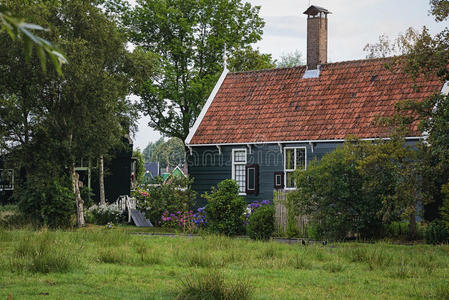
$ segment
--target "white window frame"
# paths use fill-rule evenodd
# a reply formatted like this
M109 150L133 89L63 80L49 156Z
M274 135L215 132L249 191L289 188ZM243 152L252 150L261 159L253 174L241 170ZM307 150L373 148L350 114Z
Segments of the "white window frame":
M235 166L238 165L243 165L245 168L245 173L244 171L245 177L245 191L246 191L246 173L247 155L247 148L234 148L236 149L232 149L232 179L235 180L236 180L235 173ZM238 151L244 151L245 153L245 161L243 162L235 162L235 152ZM239 188L239 195L246 195L246 192L243 192L240 191L240 185Z
M15 175L14 173L14 169L0 169L0 174L4 171L11 171L11 188L5 188L2 183L2 185L0 185L0 191L13 191L14 189L14 179Z
M284 189L287 190L294 190L297 188L295 187L287 187L287 172L293 172L297 169L296 162L297 164L296 153L297 153L296 149L304 149L305 153L305 159L304 170L308 169L307 168L307 147L303 146L299 146L301 147L286 147L283 149L284 155ZM286 161L287 149L294 149L294 169L287 169L286 166Z

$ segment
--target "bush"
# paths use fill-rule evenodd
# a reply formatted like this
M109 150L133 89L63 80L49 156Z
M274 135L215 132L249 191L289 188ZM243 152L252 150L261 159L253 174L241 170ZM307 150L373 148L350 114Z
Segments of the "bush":
M244 232L244 215L247 205L243 198L239 196L239 188L236 181L228 179L223 181L218 184L218 190L213 187L210 194L206 193L202 195L208 201L205 209L209 224L209 230L216 233L228 235L229 236L241 234Z
M247 227L247 232L250 238L256 240L268 240L272 235L274 231L274 217L275 211L273 205L265 205L255 209L253 213L250 215Z
M163 184L160 180L158 185L142 185L133 192L133 196L136 198L138 207L143 211L145 211L146 217L152 221L156 225L160 225L161 217L165 211L173 212L190 210L193 205L193 201L196 197L196 193L190 189L193 180L187 178L174 178L168 183Z
M435 220L430 223L427 227L425 233L426 242L429 244L440 244L448 241L449 239L449 235L448 231L444 222L440 220Z
M98 225L105 225L109 223L113 223L117 224L120 223L124 223L127 221L127 217L126 213L121 211L114 205L94 205L89 208L86 214L86 222L91 223Z
M24 188L19 191L19 208L24 215L29 216L32 220L38 224L55 228L65 228L73 225L72 218L75 213L75 200L71 185L70 179L66 176L48 181L41 178L29 178Z

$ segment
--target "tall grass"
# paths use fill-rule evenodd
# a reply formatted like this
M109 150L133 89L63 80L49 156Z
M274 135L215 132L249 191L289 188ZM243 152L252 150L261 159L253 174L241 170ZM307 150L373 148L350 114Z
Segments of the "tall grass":
M73 245L61 239L57 238L56 234L44 230L37 234L28 234L21 238L14 248L10 263L11 271L21 272L26 270L35 273L68 272L77 268L81 267L81 262L78 253L73 249Z
M180 281L180 290L177 299L187 299L234 300L243 300L250 299L253 292L253 289L250 283L247 279L242 279L231 281L226 281L221 273L217 272L210 272L203 274L195 274Z

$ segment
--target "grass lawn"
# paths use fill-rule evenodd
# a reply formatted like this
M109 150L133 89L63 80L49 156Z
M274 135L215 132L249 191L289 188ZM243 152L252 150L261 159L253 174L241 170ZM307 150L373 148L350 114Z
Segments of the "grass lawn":
M148 235L129 235L128 229L115 228L110 230L95 227L74 231L58 231L0 230L0 299L6 299L10 293L14 299L170 299L174 298L193 299L196 292L207 289L212 286L226 291L225 295L230 299L288 299L353 298L358 299L421 299L426 298L449 299L449 246L432 246L426 245L404 246L380 243L374 244L359 244L355 243L308 246L279 244L274 242L257 242L213 236L192 238L186 237L164 237Z

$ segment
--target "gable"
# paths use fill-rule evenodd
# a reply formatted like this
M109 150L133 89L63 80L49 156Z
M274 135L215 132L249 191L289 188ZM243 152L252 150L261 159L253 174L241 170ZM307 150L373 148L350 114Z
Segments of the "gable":
M323 140L340 140L352 135L361 138L379 138L388 137L391 132L389 128L377 126L375 121L380 117L391 117L394 112L394 105L400 101L409 100L419 101L433 94L440 92L443 85L437 78L419 78L414 81L411 76L402 72L388 70L385 65L392 59L373 59L336 63L323 65L318 78L303 78L306 68L300 67L249 72L228 73L220 84L214 98L208 100L208 106L193 130L187 143L191 145L212 144L247 143ZM421 136L416 123L411 127L411 136Z

